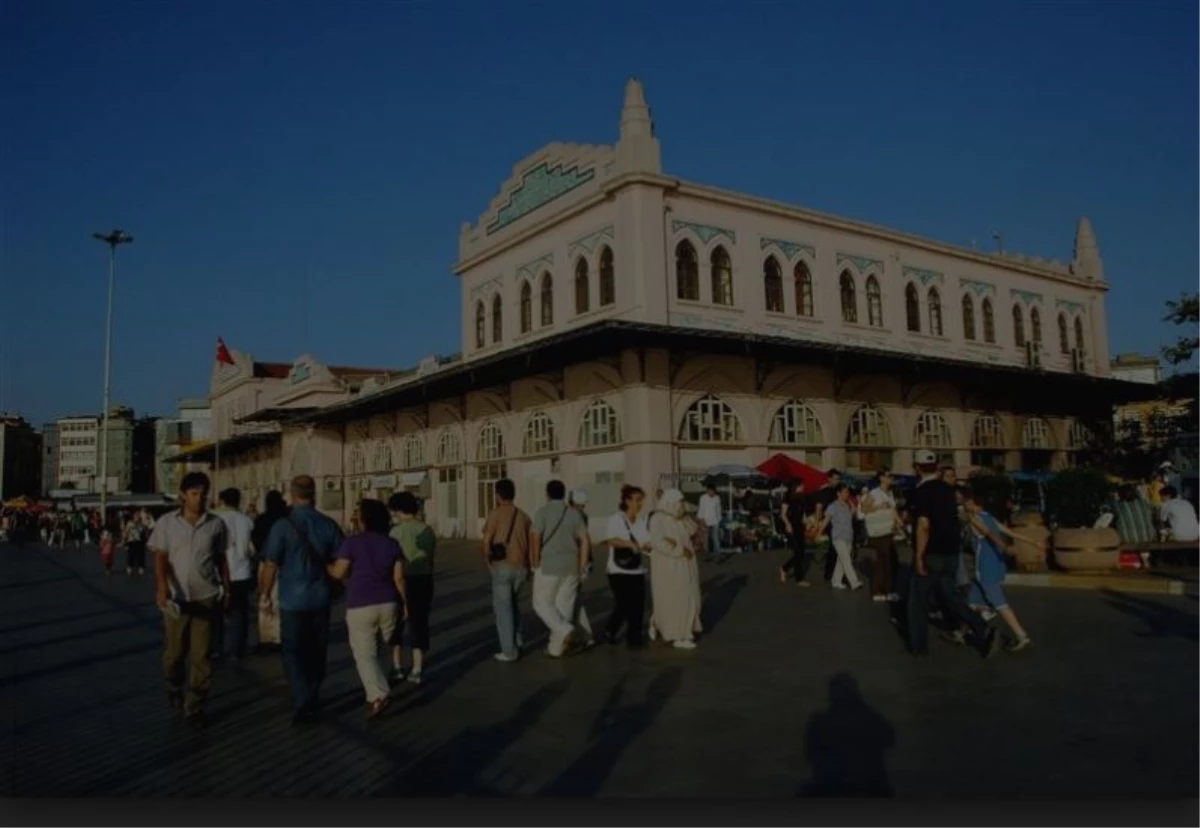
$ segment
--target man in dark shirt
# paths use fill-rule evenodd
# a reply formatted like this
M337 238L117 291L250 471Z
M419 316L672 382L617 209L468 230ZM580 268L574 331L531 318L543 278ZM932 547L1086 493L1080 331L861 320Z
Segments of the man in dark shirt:
M939 603L951 616L947 621L953 624L959 620L969 628L973 641L986 658L995 652L999 640L994 630L990 630L980 617L968 608L955 587L960 551L960 538L955 489L938 477L937 459L933 452L925 449L916 451L916 466L921 482L909 497L908 504L914 528L914 548L913 568L907 612L908 620L909 652L920 658L928 654L928 610L930 594L934 593Z
M816 517L816 521L819 526L823 520L826 511L837 497L836 493L837 487L842 481L842 475L839 469L832 468L827 471L827 481L825 485L812 495L812 502ZM833 571L836 564L836 554L826 554L825 561L824 574L827 581L832 580ZM828 529L823 534L828 534Z

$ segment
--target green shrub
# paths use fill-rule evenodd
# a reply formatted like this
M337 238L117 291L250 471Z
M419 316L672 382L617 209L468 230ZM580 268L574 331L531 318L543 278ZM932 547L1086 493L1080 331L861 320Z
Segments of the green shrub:
M1064 528L1090 528L1100 516L1103 508L1110 501L1112 486L1105 472L1097 468L1077 468L1063 471L1055 476L1047 485L1047 504L1051 519L1057 525Z

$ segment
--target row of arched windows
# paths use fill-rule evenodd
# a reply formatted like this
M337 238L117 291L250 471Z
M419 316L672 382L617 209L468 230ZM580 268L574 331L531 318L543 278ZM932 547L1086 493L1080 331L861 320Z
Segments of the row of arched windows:
M604 245L598 258L599 296L599 307L614 305L616 300L614 254L610 247ZM582 315L590 311L590 266L587 258L580 256L576 261L574 272L574 302L576 315ZM540 327L551 327L554 322L554 282L552 274L545 270L538 281L539 315ZM522 280L518 301L519 327L520 334L529 334L533 329L533 301L534 287L530 280ZM475 347L481 349L487 345L488 310L483 300L477 300L475 307ZM491 301L491 343L495 344L503 341L503 303L500 294L496 294Z

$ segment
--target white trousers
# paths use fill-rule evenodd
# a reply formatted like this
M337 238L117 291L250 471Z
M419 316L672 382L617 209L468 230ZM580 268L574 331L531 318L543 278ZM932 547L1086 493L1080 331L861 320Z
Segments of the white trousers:
M368 703L387 698L389 694L389 685L380 655L379 638L384 642L383 653L387 654L387 642L391 639L397 623L398 607L394 602L353 608L346 611L346 623L350 646L358 673L363 686Z
M593 633L586 611L578 602L580 579L577 575L554 576L534 571L532 603L534 611L550 631L549 652L556 656L562 654L566 638L574 630L576 621L591 640Z
M850 542L842 540L834 540L833 545L837 559L831 582L834 586L840 585L844 577L848 582L850 587L856 588L861 585L854 564L852 554L852 546Z

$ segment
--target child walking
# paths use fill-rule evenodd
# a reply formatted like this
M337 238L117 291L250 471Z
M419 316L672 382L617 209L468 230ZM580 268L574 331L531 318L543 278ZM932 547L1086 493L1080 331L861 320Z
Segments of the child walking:
M1007 539L1017 537L1009 530L1001 525L980 501L980 495L969 491L965 496L965 505L969 524L975 541L975 559L974 576L967 602L972 609L981 612L990 608L999 615L1010 628L1016 638L1005 645L1008 652L1017 652L1026 648L1032 643L1028 634L1009 605L1003 588L1003 584L1007 570L1005 555L1009 552Z

